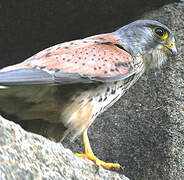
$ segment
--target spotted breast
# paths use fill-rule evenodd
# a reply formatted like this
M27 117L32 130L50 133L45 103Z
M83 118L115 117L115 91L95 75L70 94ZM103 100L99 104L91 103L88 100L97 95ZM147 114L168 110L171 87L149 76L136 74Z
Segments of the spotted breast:
M73 95L70 100L71 104L65 108L62 112L61 118L65 125L67 127L71 130L74 130L74 137L75 137L81 134L85 129L89 127L91 123L95 120L98 115L102 113L113 105L138 79L141 76L142 72L141 72L136 75L137 76L132 76L124 80L116 82L108 83L104 83L90 84L87 89L82 90L78 93Z

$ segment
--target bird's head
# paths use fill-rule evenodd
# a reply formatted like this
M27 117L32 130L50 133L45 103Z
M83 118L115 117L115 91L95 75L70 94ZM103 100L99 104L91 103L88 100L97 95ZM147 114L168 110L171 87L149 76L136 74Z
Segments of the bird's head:
M114 32L119 38L125 46L130 52L133 57L137 56L142 55L143 57L146 68L159 67L168 59L168 56L174 56L177 54L177 50L175 44L175 40L174 35L170 29L166 26L162 24L157 21L149 20L138 20L125 26L121 28Z

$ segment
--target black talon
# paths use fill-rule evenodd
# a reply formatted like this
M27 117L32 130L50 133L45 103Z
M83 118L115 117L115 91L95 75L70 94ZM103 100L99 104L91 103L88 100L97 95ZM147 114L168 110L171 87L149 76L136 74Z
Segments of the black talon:
M123 172L125 170L125 166L120 165L120 168Z
M96 171L96 173L94 174L98 174L100 177L100 165L98 165Z

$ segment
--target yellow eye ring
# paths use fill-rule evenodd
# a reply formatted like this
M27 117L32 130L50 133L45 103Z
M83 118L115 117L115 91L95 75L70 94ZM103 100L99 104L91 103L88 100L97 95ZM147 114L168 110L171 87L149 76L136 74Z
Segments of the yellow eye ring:
M168 32L164 29L160 27L157 27L153 28L153 31L156 36L162 40L166 40L168 37Z

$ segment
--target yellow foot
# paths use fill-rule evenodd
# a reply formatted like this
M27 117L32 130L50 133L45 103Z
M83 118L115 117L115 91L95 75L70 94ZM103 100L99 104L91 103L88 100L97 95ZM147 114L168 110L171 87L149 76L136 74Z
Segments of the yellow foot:
M107 163L98 159L93 153L87 154L82 154L76 153L75 155L79 156L77 157L86 158L92 160L96 165L97 167L102 166L104 168L109 170L109 169L113 168L117 170L119 170L120 166L118 163Z

